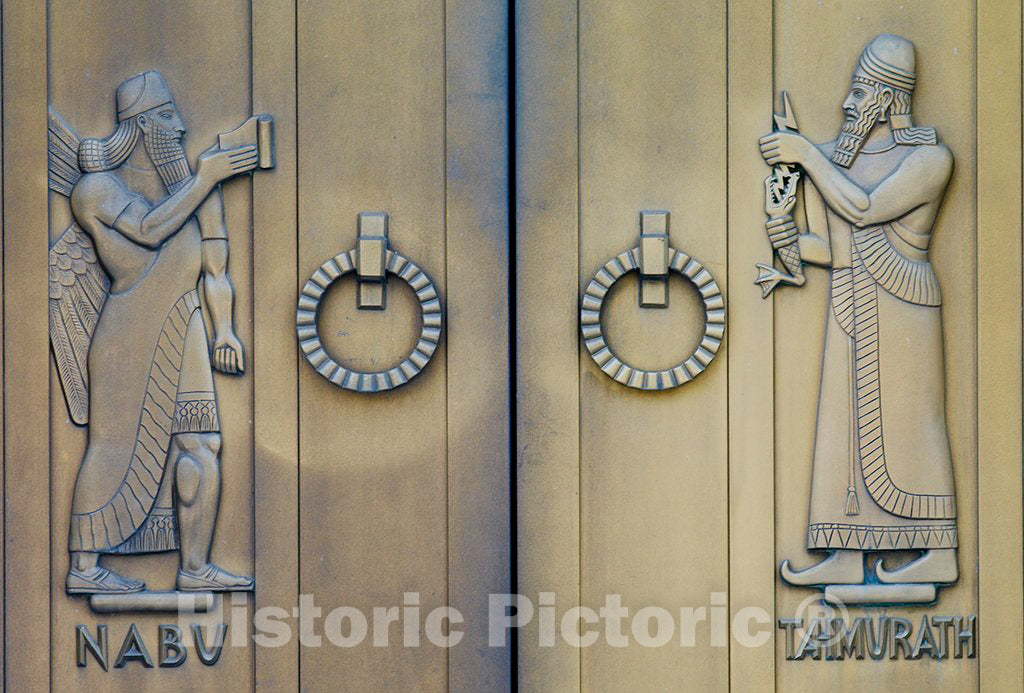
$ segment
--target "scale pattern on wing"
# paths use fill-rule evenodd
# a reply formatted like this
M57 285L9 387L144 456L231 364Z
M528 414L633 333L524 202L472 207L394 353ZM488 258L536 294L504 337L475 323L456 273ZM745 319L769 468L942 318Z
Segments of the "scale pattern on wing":
M110 281L98 261L92 241L75 223L67 228L50 249L49 256L49 317L51 342L59 375L72 420L77 424L84 425L88 422L88 377L87 360L89 347L110 287Z

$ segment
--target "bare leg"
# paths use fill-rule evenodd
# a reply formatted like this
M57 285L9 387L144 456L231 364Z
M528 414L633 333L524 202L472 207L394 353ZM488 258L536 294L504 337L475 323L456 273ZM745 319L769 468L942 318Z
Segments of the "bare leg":
M218 459L222 439L218 433L189 434L177 434L177 446L180 451L175 464L175 478L178 502L178 519L181 549L181 566L186 571L195 572L207 563L219 504L220 478Z
M178 505L179 530L181 549L181 567L177 579L179 590L252 590L253 579L233 575L210 563L209 556L219 504L220 480L219 453L222 439L218 433L188 433L175 436L180 452L176 460L175 477Z
M795 586L810 586L834 584L859 584L864 582L865 576L863 552L850 550L835 550L832 555L807 569L796 571L791 568L788 559L782 562L780 572L784 581Z

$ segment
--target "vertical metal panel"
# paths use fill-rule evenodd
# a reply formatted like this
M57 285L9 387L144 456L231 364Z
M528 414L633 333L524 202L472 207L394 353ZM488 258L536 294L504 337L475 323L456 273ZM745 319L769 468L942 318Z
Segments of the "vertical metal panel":
M728 592L726 358L722 353L700 379L672 392L642 394L609 380L579 349L577 309L581 287L606 260L637 244L641 209L669 209L672 213L671 243L701 259L724 287L726 276L725 4L698 7L662 2L625 6L620 3L587 2L574 5L526 4L517 8L518 387L519 591L536 602L542 592L554 592L557 618L573 605L601 608L607 594L619 594L632 613L644 606L662 606L678 617L680 607L708 608ZM662 648L614 648L601 641L577 652L556 633L535 622L520 632L519 684L526 690L613 688L714 687L729 677L727 649L711 649L704 631L696 648L680 648L677 638ZM655 361L684 357L699 339L702 311L693 293L679 280L672 282L668 311L640 310L636 305L636 277L627 276L610 292L605 311L607 333L642 366L663 367ZM542 635L554 646L540 645Z
M49 102L81 136L107 136L115 125L114 92L120 81L149 69L159 70L165 78L188 128L187 147L191 161L216 142L216 135L234 128L251 114L250 29L249 2L233 0L212 4L197 0L170 6L147 3L98 4L81 0L55 0L49 4ZM168 614L94 614L82 598L66 596L63 585L68 566L67 535L72 492L85 441L85 431L70 424L56 377L51 388L52 490L52 602L55 616L52 643L53 683L54 689L168 690L212 688L228 680L244 689L253 687L253 647L226 647L215 668L203 666L191 650L185 667L159 670L159 680L154 681L154 672L135 664L106 673L93 661L84 669L75 665L75 625L108 624L112 658L132 623L136 624L152 657L157 657L157 626L168 621ZM238 574L253 574L252 362L253 350L252 198L250 182L243 178L223 183L226 222L231 246L230 270L235 286L235 327L250 360L248 373L240 378L214 374L223 442L220 512L211 553L214 561ZM118 572L145 580L149 589L173 589L179 558L177 552L142 556L107 556L102 561ZM60 233L70 218L67 200L51 193L51 233ZM224 622L229 622L230 597L222 602ZM220 622L186 617L183 622ZM244 606L252 598L239 594ZM41 157L45 148L31 147ZM231 628L245 628L239 619Z
M764 222L763 198L759 193L766 169L752 138L769 128L774 103L772 35L773 9L770 3L729 2L728 10L728 171L729 344L735 358L729 359L729 583L730 623L748 607L762 608L769 614L774 614L775 534L774 377L773 328L773 300L764 300L753 280L755 263L770 261L772 250L764 235L758 232ZM734 639L730 648L730 684L736 691L774 691L775 667L773 641L759 647L742 647ZM752 634L767 630L774 639L775 623L764 624L745 618L736 625Z
M6 399L6 388L0 388L0 414L3 418L0 424L0 458L0 488L4 489L2 498L4 508L6 507L5 472L6 466L6 416L4 406ZM0 659L6 667L6 619L5 614L6 568L4 568L4 579L0 580L0 637L3 643L0 647ZM6 329L6 314L3 309L6 304L6 293L0 290L0 315L5 319L0 319L0 360L6 352L6 343L4 336ZM0 550L0 559L6 567L6 513L0 508L0 536L3 540ZM4 169L0 163L0 229L5 229L3 212L5 208L3 193ZM2 99L4 78L3 61L3 52L4 38L2 27L0 27L0 99ZM0 236L0 288L2 288L5 266L3 260L4 256L3 241ZM3 136L4 128L1 108L0 110L0 147L4 144ZM3 673L0 673L0 685L4 685L6 679Z
M52 104L84 135L106 134L113 125L113 89L125 77L153 67L165 73L188 123L193 151L252 111L272 113L277 121L277 170L224 186L229 230L253 228L253 235L232 233L232 272L237 286L236 321L250 358L245 379L217 379L224 436L222 518L213 549L215 559L242 573L258 568L258 606L294 607L301 584L327 609L344 603L364 610L401 603L404 592L420 592L420 616L449 601L465 612L467 634L448 674L449 652L425 641L417 648L403 647L401 632L391 632L391 647L373 649L369 639L356 657L339 661L334 644L305 648L305 685L361 685L473 690L509 686L509 648L486 648L487 593L509 590L509 454L506 7L455 2L448 15L434 3L365 3L358 7L306 7L299 23L295 4L239 2L165 7L142 2L105 6L62 0L36 14L5 7L4 46L20 65L38 52L38 71L7 83L5 135L18 134L18 146L5 143L6 170L23 178L16 199L8 188L3 212L39 222L39 236L5 234L7 269L20 280L5 297L25 298L17 321L6 315L6 348L19 356L5 368L9 384L41 394L37 408L7 409L5 423L26 433L6 440L5 458L45 459L52 438L55 481L51 486L47 465L35 465L17 481L51 489L53 520L9 486L4 522L19 529L18 553L37 530L39 549L5 570L23 586L8 592L8 619L22 612L19 641L6 644L12 654L50 652L51 667L10 665L4 675L27 691L54 685L111 689L231 686L285 690L299 686L298 636L283 648L228 647L216 667L202 667L194 659L184 669L107 673L74 667L74 624L99 622L84 604L65 595L67 510L86 434L68 423L58 385L37 380L49 354L45 315L17 332L34 291L43 311L46 240L45 173L46 50L49 42ZM453 274L451 324L458 361L448 382L444 347L424 375L392 396L360 397L334 389L299 363L292 330L295 288L312 265L353 244L356 212L384 208L392 214L392 243L427 269L446 296L446 273ZM415 330L414 300L396 281L388 313L372 315L344 354L365 367L388 359ZM105 559L156 588L171 586L177 556ZM115 652L130 622L137 622L154 654L147 628L166 617L141 614L104 615ZM306 235L298 235L298 114L305 115L303 207ZM351 320L341 305L343 285L326 307L327 319ZM49 211L55 229L70 220L65 202ZM31 437L31 423L42 426L49 408L52 432ZM298 467L299 417L304 411L305 453ZM37 616L54 606L52 643L48 620ZM336 41L337 26L347 27L351 41ZM297 73L306 101L297 99ZM455 38L446 54L446 30ZM457 398L448 417L449 391Z
M726 294L726 17L724 1L696 4L659 0L638 5L607 0L582 1L579 20L580 264L577 293L605 262L638 242L640 210L670 210L670 244L702 262ZM581 604L598 609L609 594L618 594L632 616L645 607L663 607L678 624L681 607L724 609L728 589L727 364L730 359L728 341L704 373L679 388L662 392L644 392L624 387L606 376L585 353L580 359ZM728 650L712 644L708 628L697 628L695 647L680 646L679 632L660 648L642 645L631 631L629 647L616 647L603 638L581 651L582 688L712 690L728 679ZM699 342L705 315L696 290L677 276L671 277L668 309L642 309L637 306L636 274L629 274L610 290L603 310L605 334L619 357L641 368L665 368L684 360Z
M929 253L942 285L948 429L953 455L958 511L960 578L955 585L941 589L937 606L927 608L928 614L965 616L977 612L977 433L976 346L972 336L977 329L975 256L976 248L975 212L974 77L974 6L970 3L892 2L826 3L805 0L774 3L774 72L776 89L790 92L803 134L816 143L834 139L842 121L841 105L849 89L850 75L865 44L879 33L895 33L911 39L917 47L918 83L913 96L915 123L934 126L957 160ZM775 348L776 562L796 557L802 567L817 560L805 552L808 504L824 321L809 316L825 316L828 292L828 273L811 269L805 286L799 290L780 290L775 300ZM915 688L935 687L973 690L977 682L978 660L901 662L785 661L784 638L776 638L776 676L778 691L833 687L838 679L851 689L906 687L910 675ZM777 617L794 617L802 601L813 595L808 590L787 586L776 577ZM920 620L923 608L892 608L886 613ZM849 618L879 615L877 610L850 607ZM767 121L758 132L747 135L753 148L757 137L770 129Z
M444 5L434 0L357 0L343 3L299 3L298 11L299 275L305 278L326 259L355 244L357 215L364 211L388 212L390 244L425 270L446 297L445 208L445 80ZM338 606L356 607L369 616L375 606L400 606L405 592L418 592L421 615L448 602L447 358L443 340L428 368L407 385L387 393L363 394L340 390L303 363L299 371L300 472L299 477L300 593L312 595L324 615ZM328 691L340 685L355 690L444 690L447 685L447 652L424 641L417 647L403 647L401 628L391 627L389 647L373 647L369 639L354 650L342 650L324 639L319 647L302 647L299 688ZM408 353L418 321L412 293L392 277L385 311L356 311L353 280L343 280L326 295L320 320L321 335L345 365L370 370L392 366ZM448 302L448 312L460 309Z
M480 0L448 0L446 4L446 256L448 284L448 586L449 604L459 610L465 620L463 641L449 651L448 688L452 691L497 691L512 689L511 647L488 647L488 594L510 592L510 444L509 263L510 257L508 143L508 2Z
M577 0L527 0L516 3L516 92L517 420L516 476L518 491L518 591L535 601L539 592L554 592L563 603L578 604L580 587L579 500L579 345L577 333L579 282L577 107ZM518 682L522 692L580 689L580 652L564 643L552 648L539 646L537 620L519 632Z
M49 689L51 671L44 656L51 647L50 570L50 490L48 391L49 368L47 299L47 186L46 155L47 55L45 4L7 1L3 3L3 47L4 256L4 391L18 393L16 400L4 400L4 521L5 621L4 682L8 690L41 691Z
M298 602L299 529L298 482L298 389L297 368L301 367L295 336L289 325L295 320L293 297L300 280L297 274L297 150L295 4L293 0L256 1L252 7L252 49L253 113L271 113L275 120L276 170L253 176L253 253L254 339L251 371L254 385L255 562L257 581L255 608L275 607L289 613ZM255 647L255 690L274 693L298 690L298 640L294 635L288 643L277 647Z
M1024 666L1019 648L1024 636L1024 553L1022 549L1022 381L1021 306L1022 302L1021 145L1021 2L977 2L977 231L978 393L978 521L980 628L983 640L980 664L980 688L986 692L1024 690Z

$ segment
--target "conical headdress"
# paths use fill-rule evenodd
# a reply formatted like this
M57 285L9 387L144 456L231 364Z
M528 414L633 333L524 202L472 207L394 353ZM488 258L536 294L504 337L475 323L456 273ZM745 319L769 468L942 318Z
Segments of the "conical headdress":
M911 115L911 96L916 84L916 64L914 44L901 36L883 34L872 40L863 50L853 78L876 83L892 89L894 97L889 116L894 138L899 144L935 144L937 140L935 129L928 127L914 127Z
M151 109L173 101L173 97L161 75L155 71L148 71L128 79L119 85L116 91L116 101L119 121L124 121Z

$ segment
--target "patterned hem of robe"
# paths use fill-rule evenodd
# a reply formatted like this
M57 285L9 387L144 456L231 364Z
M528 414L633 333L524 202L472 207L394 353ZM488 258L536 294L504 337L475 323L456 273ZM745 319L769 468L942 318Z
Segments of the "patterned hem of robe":
M154 508L141 526L127 541L111 550L111 554L128 554L160 552L176 550L180 547L176 516L172 508Z
M812 549L846 549L867 551L884 550L917 550L957 548L958 544L956 523L927 524L896 526L889 527L833 523L818 523L809 526L807 548Z

